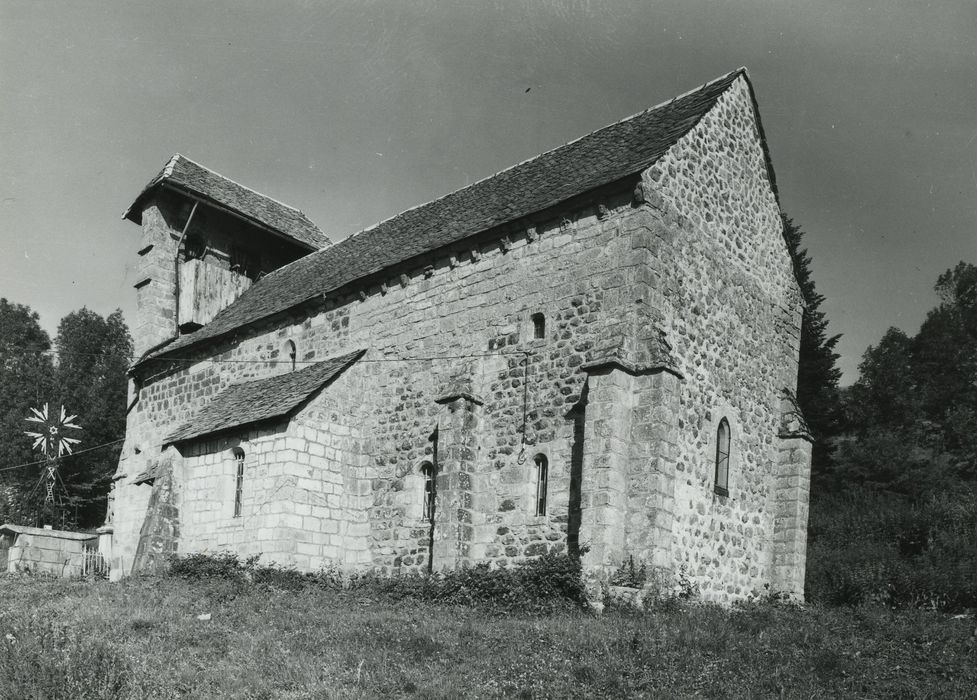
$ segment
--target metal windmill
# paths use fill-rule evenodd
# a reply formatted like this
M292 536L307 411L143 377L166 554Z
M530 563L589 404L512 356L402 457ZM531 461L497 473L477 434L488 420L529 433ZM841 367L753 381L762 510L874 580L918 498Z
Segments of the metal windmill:
M66 454L71 454L73 447L80 442L80 438L72 437L68 431L81 430L80 426L75 424L76 415L68 415L63 405L59 411L50 411L46 402L42 409L30 408L31 415L26 418L27 421L37 424L36 429L24 432L34 440L33 449L40 450L46 459L39 481L32 491L31 496L38 491L42 483L45 487L44 510L54 507L60 509L61 500L57 490L58 482L64 489L64 484L58 472L61 457Z

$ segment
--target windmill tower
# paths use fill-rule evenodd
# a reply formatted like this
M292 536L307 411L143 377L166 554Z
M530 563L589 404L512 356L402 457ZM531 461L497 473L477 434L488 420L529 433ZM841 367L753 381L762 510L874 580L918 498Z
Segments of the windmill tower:
M30 408L31 414L26 420L35 424L35 430L25 431L34 441L32 447L44 456L43 467L38 480L28 496L28 500L34 507L36 525L56 524L63 528L66 524L67 516L65 501L67 490L59 472L61 458L66 454L72 454L73 447L80 442L80 438L72 437L73 432L82 428L73 422L77 416L67 414L65 407L61 406L59 411L50 411L46 402L41 409Z

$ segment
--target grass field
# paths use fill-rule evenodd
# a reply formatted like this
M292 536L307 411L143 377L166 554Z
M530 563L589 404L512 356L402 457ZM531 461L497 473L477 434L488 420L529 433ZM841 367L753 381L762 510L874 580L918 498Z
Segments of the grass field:
M640 613L568 613L538 617L415 602L385 602L356 591L345 593L316 588L288 591L229 581L190 582L172 578L140 578L117 584L0 575L0 695L4 698L349 698L382 697L441 698L472 697L561 698L636 697L977 697L977 641L974 617L958 618L924 611L894 612L878 609L806 608L759 605L731 610L701 605Z

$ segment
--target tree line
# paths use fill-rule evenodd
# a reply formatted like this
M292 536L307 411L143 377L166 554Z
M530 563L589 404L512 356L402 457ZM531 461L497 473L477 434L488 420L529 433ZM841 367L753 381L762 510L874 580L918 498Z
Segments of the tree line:
M806 589L808 601L852 605L869 603L894 607L928 607L952 611L977 607L977 267L963 261L939 276L934 285L936 303L914 336L893 327L865 351L859 365L859 377L851 386L840 388L835 347L839 337L827 334L827 321L821 308L824 298L816 290L810 271L811 258L801 246L803 232L785 217L785 229L796 273L807 303L802 329L798 398L814 436Z
M32 427L25 420L31 408L41 408L46 402L52 412L63 405L69 413L78 415L75 422L82 427L77 451L117 441L124 437L127 405L127 369L132 359L133 343L120 309L104 317L84 307L61 318L54 342L41 327L38 314L25 305L0 299L0 482L0 521L34 525L38 495L43 501L43 490L33 498L27 498L42 477L43 465L20 466L38 461L43 456L32 449L32 441L24 432ZM62 458L59 471L65 487L66 514L71 525L83 528L97 527L104 521L108 495L121 450L120 442Z

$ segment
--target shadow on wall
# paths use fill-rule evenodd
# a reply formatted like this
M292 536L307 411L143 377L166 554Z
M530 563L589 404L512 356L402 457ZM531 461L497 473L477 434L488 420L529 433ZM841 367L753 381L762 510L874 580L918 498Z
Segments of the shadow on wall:
M567 551L570 556L576 558L580 556L579 534L581 522L581 506L586 407L588 388L585 383L579 402L566 414L566 418L573 422L573 440L571 448L571 458L567 536Z

